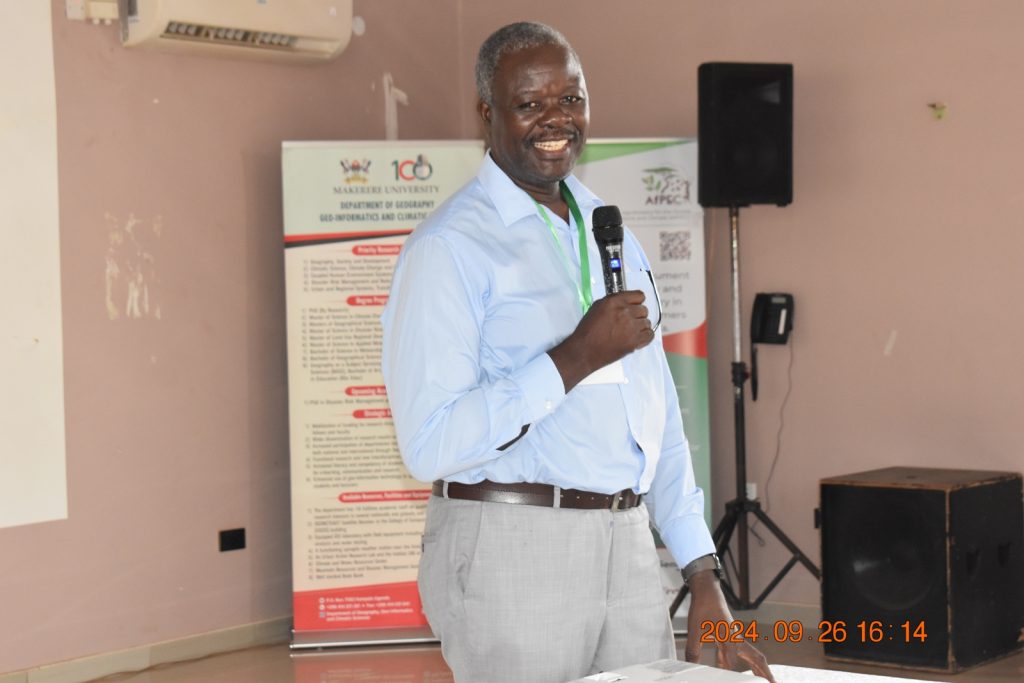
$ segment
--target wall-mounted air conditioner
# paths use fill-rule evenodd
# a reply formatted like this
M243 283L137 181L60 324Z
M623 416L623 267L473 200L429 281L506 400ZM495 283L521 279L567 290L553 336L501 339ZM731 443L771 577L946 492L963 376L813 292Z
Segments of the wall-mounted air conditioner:
M352 0L119 0L119 13L121 20L122 43L126 46L233 57L312 62L333 59L345 49L352 35Z

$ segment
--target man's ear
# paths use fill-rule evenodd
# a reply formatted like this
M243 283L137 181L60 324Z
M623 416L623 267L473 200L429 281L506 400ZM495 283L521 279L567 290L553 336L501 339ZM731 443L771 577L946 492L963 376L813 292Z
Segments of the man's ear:
M482 137L486 146L490 146L491 127L493 110L485 101L479 100L477 106L477 110L480 121L482 125Z

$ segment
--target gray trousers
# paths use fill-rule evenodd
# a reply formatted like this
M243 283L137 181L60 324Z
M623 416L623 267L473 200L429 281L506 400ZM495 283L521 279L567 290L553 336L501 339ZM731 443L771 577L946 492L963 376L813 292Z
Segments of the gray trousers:
M419 589L425 614L435 634L441 639L443 655L459 683L559 683L613 668L675 657L675 646L659 575L659 562L649 527L649 517L645 506L622 511L559 509L430 497L419 574Z

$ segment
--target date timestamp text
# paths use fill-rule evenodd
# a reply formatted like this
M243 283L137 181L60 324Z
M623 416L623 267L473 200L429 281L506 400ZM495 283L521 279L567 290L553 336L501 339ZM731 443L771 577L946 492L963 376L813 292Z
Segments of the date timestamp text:
M843 643L849 640L864 643L899 642L910 643L924 643L928 637L924 621L913 622L908 620L898 624L892 624L880 620L864 621L848 624L844 621L820 621L816 629L806 629L800 620L777 620L767 629L767 624L760 624L756 621L709 621L701 622L699 639L701 643L773 641L777 643L812 641L820 643Z

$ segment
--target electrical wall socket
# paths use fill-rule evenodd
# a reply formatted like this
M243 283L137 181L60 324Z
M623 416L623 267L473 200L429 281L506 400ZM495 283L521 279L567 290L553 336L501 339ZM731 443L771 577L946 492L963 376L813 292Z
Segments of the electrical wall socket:
M232 529L224 530L219 531L219 548L220 552L224 552L244 549L246 546L246 538L245 527Z
M746 495L748 499L755 500L757 499L757 486L756 482L746 482Z

